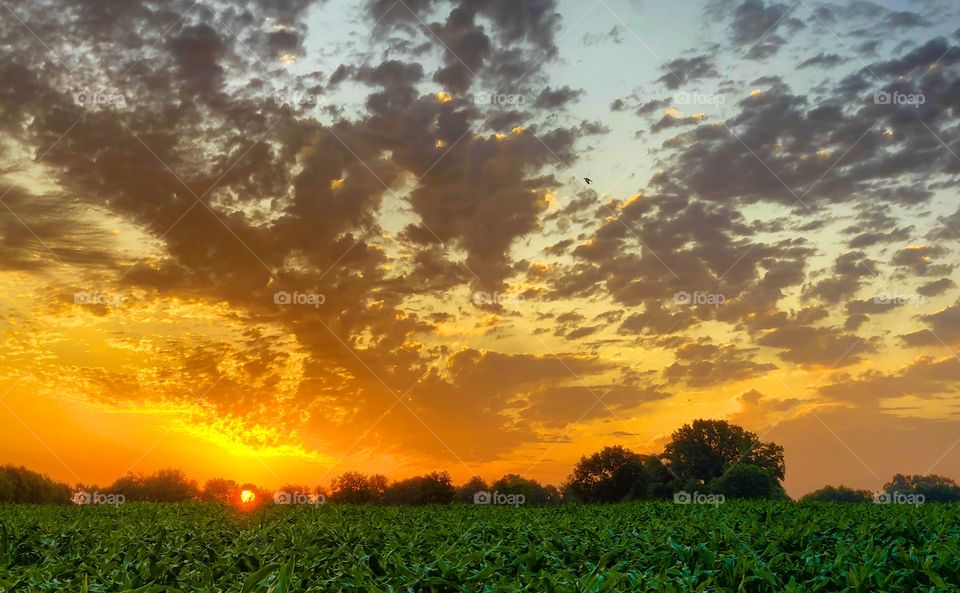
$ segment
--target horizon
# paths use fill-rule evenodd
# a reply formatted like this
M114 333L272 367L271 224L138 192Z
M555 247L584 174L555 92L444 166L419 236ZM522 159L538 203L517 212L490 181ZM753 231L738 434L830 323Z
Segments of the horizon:
M658 454L678 428L700 418L727 420L785 448L785 490L794 499L829 484L877 492L894 474L960 476L960 195L960 7L946 0L826 1L706 0L665 7L641 0L401 1L301 0L239 3L147 0L109 9L94 2L9 0L0 29L0 291L0 464L21 465L67 484L108 484L122 476L176 467L201 484L219 477L270 489L301 483L325 486L345 471L386 475L391 481L446 470L457 484L515 474L559 487L580 458L617 444L641 454Z

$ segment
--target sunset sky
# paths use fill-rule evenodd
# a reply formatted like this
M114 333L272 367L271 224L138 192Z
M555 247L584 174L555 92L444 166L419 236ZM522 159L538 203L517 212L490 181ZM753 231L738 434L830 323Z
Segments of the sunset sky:
M290 483L325 484L347 469L398 478L445 468L457 482L512 472L559 485L579 457L616 443L646 453L659 452L672 431L695 418L725 418L785 447L788 493L798 496L830 482L876 490L895 473L937 473L960 479L960 249L960 7L952 0L870 1L656 0L202 0L3 0L0 14L0 463L22 464L63 481L108 484L121 474L177 466L199 481L220 476L270 487Z

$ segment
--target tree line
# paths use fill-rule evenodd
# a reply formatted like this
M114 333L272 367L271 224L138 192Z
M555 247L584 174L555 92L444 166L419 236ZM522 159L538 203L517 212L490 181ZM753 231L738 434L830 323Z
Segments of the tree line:
M289 484L272 491L222 478L209 479L202 488L178 469L165 469L149 475L127 474L103 489L95 485L76 484L74 488L22 467L0 466L0 502L25 503L74 503L78 492L122 496L124 501L180 502L201 501L236 504L245 490L261 502L296 494L309 500L346 504L412 505L498 502L489 498L494 493L529 506L563 503L606 503L635 500L668 500L680 492L722 495L726 499L789 499L782 486L786 471L782 447L772 442L762 442L756 434L722 420L697 420L675 431L661 454L640 454L620 446L607 447L596 453L581 458L560 488L510 473L489 484L478 476L457 487L447 472L435 472L391 482L383 475L346 472L333 479L329 487ZM960 501L960 487L954 480L941 476L897 475L883 487L883 492L922 496L926 502ZM828 486L802 497L802 501L868 502L875 498L875 493L841 486Z

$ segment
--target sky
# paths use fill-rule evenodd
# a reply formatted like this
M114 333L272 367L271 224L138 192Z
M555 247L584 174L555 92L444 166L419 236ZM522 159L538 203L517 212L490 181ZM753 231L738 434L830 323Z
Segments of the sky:
M380 0L198 1L4 0L0 37L0 462L22 464L69 483L108 484L122 474L177 466L199 481L219 476L273 487L288 483L324 484L348 469L398 478L447 469L456 481L514 473L559 485L579 458L610 444L659 453L675 429L698 418L727 419L785 447L788 493L798 496L829 483L877 490L896 473L936 473L960 479L960 301L957 286L960 228L960 6L945 0L819 2L752 0Z

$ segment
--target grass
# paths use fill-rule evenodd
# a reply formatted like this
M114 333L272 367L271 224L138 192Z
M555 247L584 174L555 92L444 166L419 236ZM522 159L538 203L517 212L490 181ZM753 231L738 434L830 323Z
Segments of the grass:
M378 592L572 591L687 592L956 592L960 577L960 505L797 504L785 502L728 502L720 506L631 503L606 506L571 506L523 508L466 505L446 507L267 507L248 513L213 505L129 504L117 507L0 506L0 591L146 592L363 591Z

